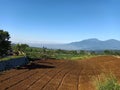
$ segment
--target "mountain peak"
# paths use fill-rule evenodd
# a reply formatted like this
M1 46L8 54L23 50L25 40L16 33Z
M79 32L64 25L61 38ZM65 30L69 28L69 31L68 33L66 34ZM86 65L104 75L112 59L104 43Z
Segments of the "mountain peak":
M97 41L101 41L96 38L90 38L92 39L87 39L82 41L94 41L92 42Z
M114 39L110 39L105 41L114 42L112 41L116 42L120 42L118 40Z

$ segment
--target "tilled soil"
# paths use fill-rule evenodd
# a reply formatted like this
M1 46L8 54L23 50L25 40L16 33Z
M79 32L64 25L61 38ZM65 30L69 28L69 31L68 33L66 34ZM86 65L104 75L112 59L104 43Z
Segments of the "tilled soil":
M96 57L84 60L68 61L70 60L38 60L31 63L30 64L23 67L17 68L19 69L14 69L0 73L0 90L95 90L95 78L98 78L98 76L104 73L107 74L113 72L119 81L120 79L120 68L119 70L120 64L120 58L118 58L111 56L98 56L100 57Z

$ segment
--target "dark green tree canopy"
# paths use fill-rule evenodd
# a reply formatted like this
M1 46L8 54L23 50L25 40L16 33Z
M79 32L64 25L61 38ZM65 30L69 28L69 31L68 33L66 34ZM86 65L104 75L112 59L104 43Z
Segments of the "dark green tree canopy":
M0 57L1 57L8 54L8 51L11 50L11 42L9 41L10 37L9 33L6 31L0 30Z
M9 33L6 31L0 30L0 42L3 41L8 41L10 37Z

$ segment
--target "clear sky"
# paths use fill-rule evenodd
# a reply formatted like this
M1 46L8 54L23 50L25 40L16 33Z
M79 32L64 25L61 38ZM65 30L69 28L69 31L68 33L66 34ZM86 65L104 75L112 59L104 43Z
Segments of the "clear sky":
M120 0L0 0L0 28L9 32L11 36L11 40L15 42L26 42L24 41L31 42L36 42L55 43L66 43L75 41L79 41L84 39L93 38L97 38L101 40L114 39L120 40Z

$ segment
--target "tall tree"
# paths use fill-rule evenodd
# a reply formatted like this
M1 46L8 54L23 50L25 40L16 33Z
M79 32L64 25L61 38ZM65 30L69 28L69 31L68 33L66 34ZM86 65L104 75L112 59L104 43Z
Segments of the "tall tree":
M8 54L8 53L11 49L11 41L9 41L10 37L9 33L6 31L0 30L0 57L2 57Z

